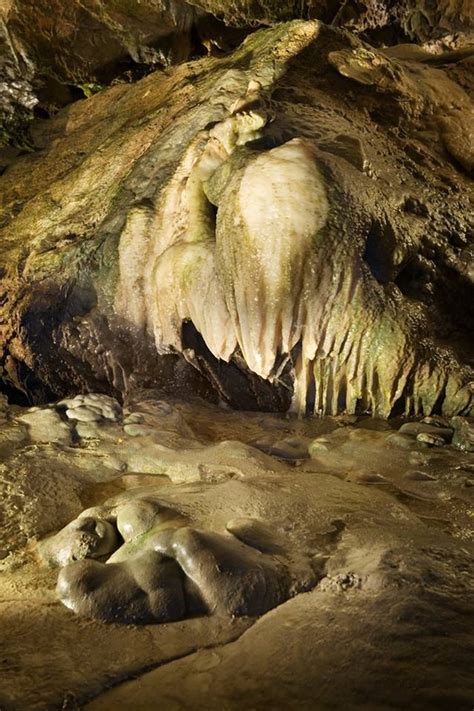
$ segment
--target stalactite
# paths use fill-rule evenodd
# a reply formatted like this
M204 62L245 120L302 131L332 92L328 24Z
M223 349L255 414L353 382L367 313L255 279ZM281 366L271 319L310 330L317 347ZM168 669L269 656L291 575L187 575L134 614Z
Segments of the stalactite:
M292 357L294 381L292 409L302 414L308 412L318 415L365 411L387 418L398 402L404 403L406 414L430 414L439 405L448 414L468 409L472 393L450 370L450 357L421 356L430 347L410 342L417 329L417 311L400 314L398 293L378 282L364 261L364 245L359 237L351 239L335 233L329 219L341 210L318 164L318 152L313 142L297 137L264 152L254 144L269 121L260 99L261 83L252 81L245 97L235 103L228 118L199 133L187 149L176 172L153 206L139 206L131 210L120 241L120 282L115 305L123 317L153 337L159 353L182 352L182 323L190 319L215 357L228 362L237 352L251 371L270 381L277 379L279 364ZM442 394L451 404L444 405Z

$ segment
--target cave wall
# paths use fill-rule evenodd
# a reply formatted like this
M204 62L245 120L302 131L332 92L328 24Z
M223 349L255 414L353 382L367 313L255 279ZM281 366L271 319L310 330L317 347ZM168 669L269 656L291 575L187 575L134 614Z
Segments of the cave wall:
M435 52L469 46L473 43L474 11L470 0L445 0L435 3L425 0L348 0L307 0L295 2L235 0L223 3L216 0L154 0L144 3L139 0L93 0L61 2L57 0L5 0L0 8L0 169L7 165L22 151L32 150L34 146L28 131L32 118L53 115L59 108L104 89L112 83L133 81L154 69L166 67L208 53L222 55L234 49L248 33L260 27L294 19L318 19L332 26L348 29L377 46L388 46L405 41L418 43Z
M121 84L63 109L55 118L34 124L35 152L16 161L2 176L1 275L2 378L4 387L35 402L77 390L102 389L119 396L136 384L157 384L170 392L197 392L245 408L287 409L291 404L301 412L369 411L386 416L394 412L469 412L472 400L472 255L468 206L473 159L468 136L472 109L467 91L472 59L464 49L441 56L399 48L376 50L347 32L309 21L285 24L250 35L242 47L223 57L209 57L151 74L132 85ZM245 211L255 194L264 212Z

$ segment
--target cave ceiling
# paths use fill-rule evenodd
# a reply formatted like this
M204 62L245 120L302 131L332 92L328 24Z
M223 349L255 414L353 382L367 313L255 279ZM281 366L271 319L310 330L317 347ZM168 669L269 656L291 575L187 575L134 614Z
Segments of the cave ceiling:
M315 0L291 2L248 0L186 2L182 0L116 0L109 2L102 0L71 0L66 3L56 0L4 0L0 8L0 122L2 126L0 144L24 150L32 146L26 130L32 116L50 116L61 107L100 90L114 82L130 82L154 69L166 67L208 53L221 55L235 48L247 34L258 28L293 19L317 19L336 27L348 29L377 45L391 45L402 42L415 42L436 50L472 45L473 9L471 0L445 0L435 3L424 0L406 0L400 3L389 0ZM1 153L2 163L8 163L17 152L9 149Z

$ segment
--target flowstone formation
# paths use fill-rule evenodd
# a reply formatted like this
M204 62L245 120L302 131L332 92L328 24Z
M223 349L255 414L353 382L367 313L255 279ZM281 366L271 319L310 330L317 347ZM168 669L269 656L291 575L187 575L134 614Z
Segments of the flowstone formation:
M381 708L468 708L472 698L472 668L466 650L469 621L472 617L472 515L474 424L463 417L432 417L410 422L351 416L312 418L234 411L197 400L161 400L157 391L134 391L123 405L101 393L81 394L39 407L23 408L0 400L0 642L2 649L1 703L6 709L83 708L156 708L157 699L168 708L242 709L242 697L254 708L306 708L355 705L361 697Z
M317 580L316 572L311 563L311 554L295 549L293 540L259 519L245 518L228 521L223 534L190 526L193 516L185 515L173 505L175 497L167 500L165 492L151 488L117 497L104 505L87 510L55 536L43 544L43 555L48 561L64 566L59 575L57 590L62 603L78 614L107 622L135 623L168 622L181 619L188 615L205 613L235 616L254 616L261 615L299 593L313 588ZM246 489L235 484L220 492L230 497L241 494L241 507L247 495ZM258 499L258 487L248 487ZM257 510L262 506L254 503L251 508Z
M336 538L348 501L331 481L320 491L320 473L339 476L345 470L348 480L361 484L392 482L399 488L402 473L408 491L433 480L440 471L460 472L446 475L446 494L469 502L461 493L474 443L472 424L464 418L428 417L419 422L404 423L398 431L378 422L374 430L354 427L358 418L346 416L315 427L298 420L271 423L257 415L239 441L226 440L218 430L232 429L232 415L219 415L220 426L210 439L202 434L208 420L217 413L195 401L188 407L157 400L153 392L136 393L123 409L113 398L98 394L81 395L41 408L12 408L4 401L0 429L2 460L4 559L20 554L25 541L39 538L75 513L80 513L57 533L44 537L39 546L40 557L53 568L60 568L57 591L63 604L82 616L108 622L133 623L168 622L197 614L215 614L236 617L261 615L300 593L314 588L324 577L333 538L315 534L324 519ZM86 483L113 481L125 477L131 483L106 501L77 512ZM36 448L36 468L28 464L28 451ZM56 475L47 487L44 472L52 467ZM18 473L12 478L7 472L15 465ZM299 467L296 476L288 468ZM164 476L174 484L166 486Z
M149 77L130 87L118 87L77 105L37 129L41 151L16 163L3 177L2 271L5 296L2 305L2 378L17 395L36 400L69 393L71 388L104 389L121 396L138 384L157 384L165 390L210 393L232 405L320 414L367 412L386 417L392 414L469 414L473 402L471 250L468 201L473 157L469 137L472 105L465 88L471 60L464 51L443 56L409 52L405 47L376 50L347 34L314 22L293 22L251 35L235 53L220 60L209 58Z

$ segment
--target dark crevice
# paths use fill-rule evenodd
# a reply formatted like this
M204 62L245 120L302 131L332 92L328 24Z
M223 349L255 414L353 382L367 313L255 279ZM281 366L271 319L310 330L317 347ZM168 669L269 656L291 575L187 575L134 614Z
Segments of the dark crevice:
M192 322L188 320L182 324L182 335L183 351L188 349L192 352L194 364L203 374L222 399L236 409L254 411L281 412L288 410L291 402L292 384L290 378L291 362L287 365L280 376L278 384L273 384L248 370L243 359L236 353L229 363L216 358L209 350L202 336L197 330Z
M395 279L395 283L402 293L404 295L414 299L421 299L423 294L423 286L425 282L425 273L415 258L413 258L404 266Z
M0 393L6 396L10 405L17 405L23 407L28 407L32 404L27 394L10 384L4 381L0 381Z
M380 283L385 284L392 280L394 276L394 272L393 253L397 242L395 232L391 224L387 221L384 222L374 218L367 235L363 259L368 265L375 279Z
M405 412L405 393L402 394L394 403L391 410L390 417L400 417L404 416Z

